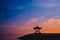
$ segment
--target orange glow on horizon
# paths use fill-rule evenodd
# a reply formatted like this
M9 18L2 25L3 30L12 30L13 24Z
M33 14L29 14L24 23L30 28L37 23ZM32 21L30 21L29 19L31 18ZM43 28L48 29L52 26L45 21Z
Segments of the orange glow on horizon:
M34 33L33 27L38 26L36 24L38 23L36 22L40 20L38 18L34 18L30 20L25 24L26 25L21 26L14 23L8 27L5 27L4 30L5 30L9 33L12 34L27 34ZM41 33L60 33L60 19L57 19L52 18L48 19L47 21L45 21L38 25L40 27L41 25L42 30L41 28ZM1 27L1 29L2 29L2 28ZM9 31L7 31L7 30L8 30Z
M57 19L51 18L49 19L47 20L49 21L45 21L41 24L43 25L39 25L42 27L41 32L42 33L60 33L60 19ZM22 29L27 31L22 33L25 34L23 33L29 34L34 32L33 28L32 30L33 26L32 28L30 25L23 27L25 29ZM30 22L31 22L31 21L30 20ZM36 23L36 22L35 21L35 23Z

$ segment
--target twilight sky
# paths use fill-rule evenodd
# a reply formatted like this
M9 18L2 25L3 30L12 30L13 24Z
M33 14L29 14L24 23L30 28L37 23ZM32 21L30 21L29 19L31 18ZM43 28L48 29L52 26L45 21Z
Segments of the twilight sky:
M41 32L44 33L60 33L60 0L2 0L1 3L1 11L0 15L2 15L0 17L1 21L0 22L1 26L0 24L0 34L24 34L33 33L33 29L31 29L37 25L41 26L42 28Z

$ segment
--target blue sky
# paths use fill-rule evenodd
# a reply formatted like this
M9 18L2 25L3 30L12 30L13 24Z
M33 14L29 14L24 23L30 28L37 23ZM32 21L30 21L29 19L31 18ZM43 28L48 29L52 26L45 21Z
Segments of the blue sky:
M26 11L30 3L32 3L32 1L31 0L27 1L29 0L3 0L2 3L2 14L1 12L2 18L2 20L3 24L6 20L10 19L14 19L13 18L19 15L22 15L19 19L23 18L26 14L29 15L24 11Z
M41 18L39 17L44 16L46 20L47 19L51 17L58 16L59 18L60 14L60 0L2 0L1 4L2 3L1 7L2 5L1 10L1 23L2 25L8 23L8 21L14 21L16 23L20 25L22 25L28 21L29 20L33 18Z
M60 0L2 0L1 5L2 3L1 8L1 24L4 25L10 25L12 21L14 23L15 23L19 25L23 25L28 21L33 18L37 18L44 17L45 19L43 20L47 20L52 17L59 17L60 15Z

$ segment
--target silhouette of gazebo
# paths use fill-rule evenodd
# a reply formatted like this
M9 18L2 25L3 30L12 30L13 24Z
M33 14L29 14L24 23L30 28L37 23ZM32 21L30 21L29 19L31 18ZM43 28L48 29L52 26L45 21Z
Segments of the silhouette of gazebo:
M42 28L37 26L33 28L35 31L35 33L40 33L40 29Z
M33 28L35 31L34 33L22 36L22 37L17 38L17 39L22 40L60 40L60 33L51 33L53 34L49 33L41 33L40 30L42 28L37 26Z

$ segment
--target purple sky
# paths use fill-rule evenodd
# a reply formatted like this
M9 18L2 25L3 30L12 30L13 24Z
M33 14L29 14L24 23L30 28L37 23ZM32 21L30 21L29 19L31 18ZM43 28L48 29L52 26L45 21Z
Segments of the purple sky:
M26 23L30 23L27 21L29 21L35 18L39 20L40 21L35 22L37 23L32 22L33 24L34 25L36 25L40 23L40 24L44 21L46 21L51 18L54 18L59 19L60 17L60 0L28 0L30 1L26 0L8 0L10 1L6 0L4 0L1 2L2 4L1 10L2 8L1 15L1 23L0 21L1 27L0 25L1 34L5 32L6 30L6 33L8 29L8 33L5 34L13 33L11 32L11 28L13 28L14 30L12 31L16 30L14 29L16 27L14 27L16 24L17 28L18 28L24 26ZM28 24L31 25L33 25L32 24ZM36 20L35 19L35 21L36 21ZM18 26L19 26L20 27L18 27ZM3 31L3 29L4 29L4 30Z

